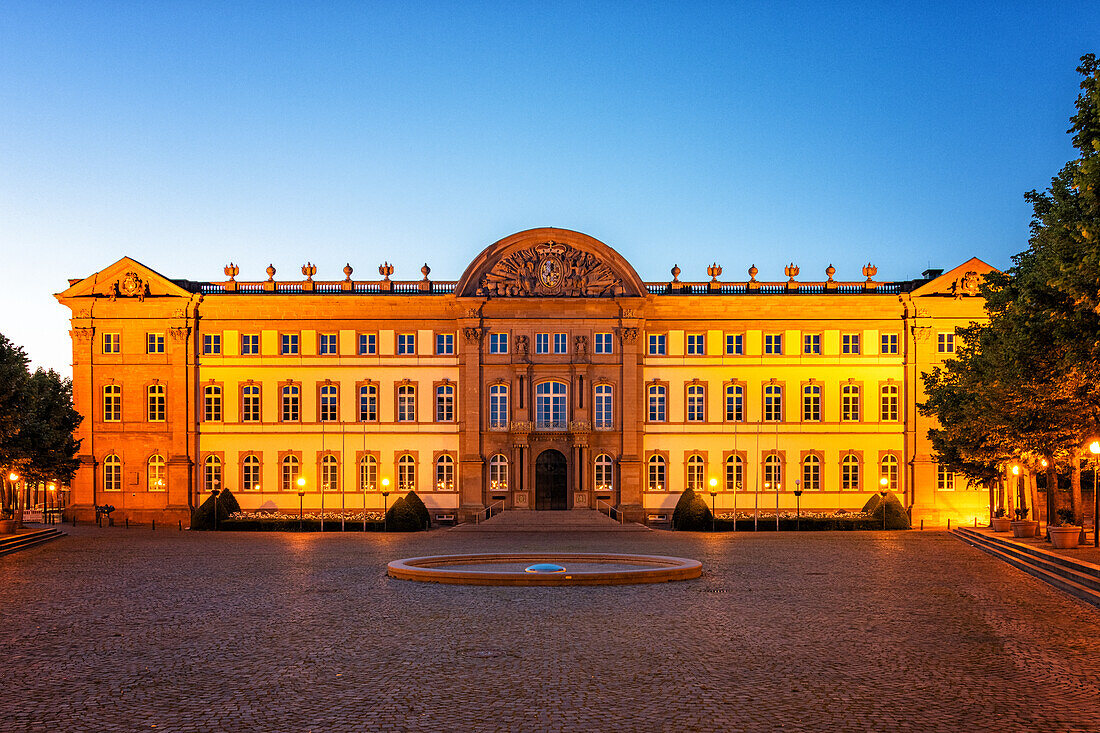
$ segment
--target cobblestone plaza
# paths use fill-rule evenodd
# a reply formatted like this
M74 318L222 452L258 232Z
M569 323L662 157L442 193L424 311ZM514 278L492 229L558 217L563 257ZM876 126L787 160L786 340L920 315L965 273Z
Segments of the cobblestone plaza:
M1094 731L1100 729L1100 616L1095 610L941 532L700 535L652 531L624 534L487 534L439 530L424 534L222 534L77 526L67 538L0 560L0 728L6 731L423 730L995 730ZM391 559L425 554L537 549L650 553L694 557L705 565L700 580L661 585L584 588L495 588L419 584L385 577L385 565Z

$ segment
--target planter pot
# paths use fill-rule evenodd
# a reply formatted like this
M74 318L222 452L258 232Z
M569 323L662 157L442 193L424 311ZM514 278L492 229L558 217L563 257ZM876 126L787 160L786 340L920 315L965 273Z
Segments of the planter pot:
M1014 538L1031 538L1035 537L1040 523L1036 521L1021 520L1010 523Z
M992 526L994 532L1008 532L1011 528L1012 520L1006 517L1004 518L993 518L991 522Z
M1048 528L1050 535L1052 547L1056 549L1074 549L1078 547L1081 526L1065 525Z
M14 534L16 530L16 523L14 519L7 520L0 520L0 535L7 534Z

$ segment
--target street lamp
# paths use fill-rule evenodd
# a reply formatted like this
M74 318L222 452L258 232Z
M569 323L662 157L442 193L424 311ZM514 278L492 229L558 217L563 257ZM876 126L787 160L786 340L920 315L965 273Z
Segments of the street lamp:
M887 488L890 480L884 476L880 478L880 489L879 493L881 498L881 503L883 511L883 530L886 530L886 516L887 512L886 503Z
M800 531L800 496L803 494L800 486L800 479L795 479L796 487L794 493L796 497L796 531Z
M219 494L219 490L215 487L210 490L213 499L212 503L212 507L214 516L214 530L217 531L218 525L218 515L217 498Z
M57 503L55 495L56 489L56 485L52 482L47 485L48 493L46 499L46 515L48 523L53 523L50 519L52 518L51 509L51 505L56 509Z
M299 531L303 531L303 510L305 493L304 489L306 482L304 477L298 477L296 483L299 488L298 494L300 499L299 524Z
M778 481L775 483L776 497L776 531L778 532L780 528L780 518L779 514L780 510L780 495L781 485Z
M382 494L384 498L384 532L388 532L388 497L390 493L388 488L390 483L388 478L382 478L382 485L383 489Z
M1023 502L1023 494L1020 488L1019 482L1020 468L1018 464L1011 465L1011 472L1014 478L1014 484L1013 488L1014 492L1014 497L1015 511L1019 512L1020 507ZM1017 513L1017 519L1023 519Z
M21 515L18 511L20 504L18 491L15 485L19 478L18 474L13 471L9 473L8 479L12 485L13 508L16 512L16 519L18 520L16 524L17 528L21 526Z
M709 492L712 500L712 532L715 531L715 507L716 489L718 482L717 478L712 477L709 481L710 488Z
M1093 497L1094 501L1093 534L1093 547L1100 547L1100 503L1098 503L1097 477L1097 462L1100 457L1100 441L1091 441L1089 449L1093 457Z
M759 490L755 493L757 494L754 509L754 531L758 531L759 503ZM763 485L765 492L770 489L770 482L765 481Z

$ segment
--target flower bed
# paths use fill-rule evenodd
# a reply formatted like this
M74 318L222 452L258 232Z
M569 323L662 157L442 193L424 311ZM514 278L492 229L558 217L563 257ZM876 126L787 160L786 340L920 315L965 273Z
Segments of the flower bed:
M883 530L882 517L874 517L861 513L828 513L802 512L800 516L793 512L779 512L779 531L834 531ZM715 531L776 531L776 512L759 514L758 521L754 522L754 515L750 513L737 512L736 519L732 513L718 513L715 522ZM889 529L896 529L888 525Z
M300 531L320 531L322 517L327 531L339 531L342 519L345 531L364 531L364 518L366 518L366 531L384 532L384 518L382 513L377 511L340 513L336 512L326 512L322 515L318 512L304 512L300 518L297 513L267 512L242 512L233 513L229 518L220 522L219 529L226 531Z

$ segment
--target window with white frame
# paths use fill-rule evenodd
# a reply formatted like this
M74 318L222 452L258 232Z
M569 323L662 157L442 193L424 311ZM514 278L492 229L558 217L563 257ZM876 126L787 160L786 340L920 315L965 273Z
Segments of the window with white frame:
M155 384L147 387L147 419L151 422L164 422L166 419L166 400L165 385Z
M666 415L667 391L664 385L650 385L647 390L648 396L648 422L666 422Z
M102 341L102 353L107 354L117 354L121 352L120 343L120 333L104 333Z
M508 354L508 332L493 332L489 334L489 354Z
M334 333L323 333L318 335L318 353L321 355L338 355L338 334Z
M535 354L546 354L550 352L550 333L535 333Z
M260 461L258 457L250 454L244 457L242 464L242 489L246 491L252 491L261 489L260 480Z
M509 488L509 471L508 460L506 456L502 454L496 454L490 459L489 472L490 491L494 492L501 491L507 491Z
M725 490L730 492L744 489L744 480L743 461L739 455L734 454L727 457L725 463Z
M594 392L594 427L597 429L607 429L612 428L614 424L613 417L613 390L611 385L605 384L595 385Z
M397 422L416 422L416 388L412 385L399 385L397 392Z
M594 353L599 354L609 354L613 353L613 348L612 333L596 333L594 336Z
M687 422L705 422L705 389L703 385L697 384L692 384L687 387L687 395L686 418Z
M377 334L373 333L360 333L358 336L358 355L377 355Z
M361 385L359 389L359 422L374 422L378 420L378 393L377 386L373 384Z
M783 420L783 400L782 387L778 385L766 385L764 388L764 420L770 422L778 422Z
M203 334L203 351L204 355L221 355L221 334Z
M339 491L340 487L339 482L339 466L338 459L333 454L327 454L322 457L321 466L321 486L322 490L328 492Z
M738 333L725 334L725 351L726 355L744 355L744 334Z
M655 453L648 459L648 490L653 491L665 491L667 486L666 475L666 463L664 457Z
M955 472L951 471L948 467L943 464L937 464L937 486L938 490L951 491L955 490Z
M398 461L397 472L398 484L397 488L401 491L410 491L415 489L416 481L416 467L415 460L411 454L403 454Z
M121 399L122 389L120 385L111 384L103 387L103 422L116 422L121 421Z
M416 355L416 333L399 333L397 336L397 355Z
M299 334L281 334L280 351L281 355L295 355L299 354Z
M779 455L775 454L770 454L765 459L763 468L764 480L765 484L764 491L780 491L782 488L782 461Z
M844 384L841 390L841 420L850 422L859 421L861 417L860 392L860 387L852 384Z
M441 333L436 335L436 355L452 355L455 353L454 346L454 333Z
M509 425L509 389L507 385L495 384L489 387L489 429L498 430L507 429Z
M809 454L804 457L802 465L802 490L820 490L821 486L821 462L818 456L814 454Z
M536 428L545 429L564 429L567 425L567 388L563 382L552 381L540 383L536 387Z
M882 457L880 464L880 478L887 478L887 488L892 491L897 491L899 486L899 476L900 478L899 463L897 457L891 454L887 454Z
M648 338L648 351L649 355L662 356L667 354L667 340L665 334L650 334Z
M259 334L241 334L241 355L249 356L250 355L258 355L260 352L260 339Z
M447 454L443 454L438 457L436 461L435 474L435 486L437 491L453 491L455 487L455 463L453 458Z
M744 420L744 388L740 385L734 384L730 384L725 387L725 418L727 422L740 422Z
M113 453L105 457L103 464L103 487L104 491L113 492L121 491L121 484L122 466L121 461L118 456Z
M455 397L455 390L454 385L448 384L436 386L436 422L454 422Z
M204 397L204 421L209 422L220 422L222 419L222 387L215 385L208 385L204 387L203 395Z
M568 352L567 343L567 333L554 333L554 354L564 354Z
M147 349L147 353L152 354L161 354L165 353L165 338L163 333L147 333L147 338L146 343Z
M846 334L842 334L841 353L848 355L856 355L861 353L860 348L860 334L848 333Z
M954 353L955 349L955 334L951 332L938 333L937 346L938 353Z
M802 392L802 420L809 422L817 422L821 421L821 386L814 384L803 385Z
M222 463L220 458L215 455L208 455L204 461L203 472L203 486L205 491L209 492L216 489L220 490L222 486Z
M895 385L885 385L881 387L880 396L880 419L883 421L899 421L899 388Z
M147 464L147 485L148 491L165 491L167 488L166 475L166 463L164 458L158 452L149 458Z
M260 387L256 385L245 385L241 390L242 399L241 412L241 422L261 422L261 400Z
M362 456L359 462L359 491L365 492L376 491L378 484L378 463L376 457L370 454L367 454Z
M280 480L280 489L287 492L300 490L297 483L300 473L300 463L297 457L293 455L285 455L281 463Z
M325 422L338 421L338 387L335 385L323 385L320 390L320 421Z
M822 353L821 348L821 334L814 333L812 334L803 334L803 353L807 355L819 355Z
M696 454L689 456L686 467L686 478L687 488L699 493L704 490L705 482L705 464L702 456Z
M897 333L884 333L880 335L880 353L887 355L895 355L899 353L899 337Z
M861 486L860 469L860 462L858 456L851 454L846 454L842 460L841 467L841 488L844 490L860 490Z
M283 422L297 422L300 418L300 388L295 385L285 385L281 391L281 418Z
M611 456L606 454L601 454L595 457L594 468L595 491L609 491L613 490L613 462Z
M774 333L764 334L764 353L767 355L781 355L783 352L783 338L782 334Z
M687 355L705 355L705 334L696 333L686 335L686 350Z

